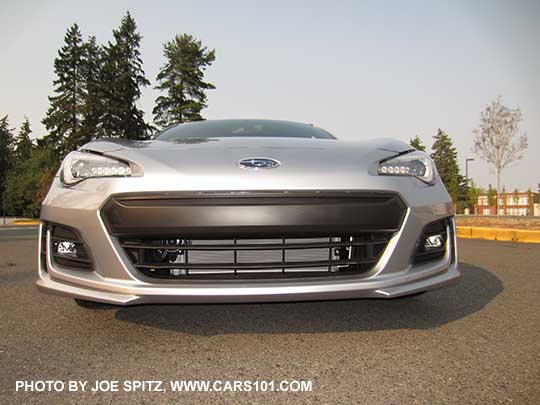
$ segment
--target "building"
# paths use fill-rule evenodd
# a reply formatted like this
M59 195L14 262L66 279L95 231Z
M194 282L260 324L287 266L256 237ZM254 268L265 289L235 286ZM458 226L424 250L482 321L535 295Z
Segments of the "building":
M538 199L539 193L526 191L522 192L501 193L498 199L499 209L499 215L524 216L529 216L538 215ZM495 204L491 205L489 203L489 199L487 194L482 194L478 196L477 204L474 207L474 214L479 215L496 215L496 208Z

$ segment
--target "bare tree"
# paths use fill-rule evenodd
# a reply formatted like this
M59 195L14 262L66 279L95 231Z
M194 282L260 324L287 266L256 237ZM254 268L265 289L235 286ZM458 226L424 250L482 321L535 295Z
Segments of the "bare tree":
M519 134L519 125L522 120L522 114L520 108L512 109L504 105L501 101L500 95L496 100L492 101L481 114L479 127L473 131L475 135L474 140L473 152L489 164L495 169L497 176L497 187L496 210L497 215L499 215L500 184L502 171L510 164L523 158L525 150L528 146L528 139L525 133Z

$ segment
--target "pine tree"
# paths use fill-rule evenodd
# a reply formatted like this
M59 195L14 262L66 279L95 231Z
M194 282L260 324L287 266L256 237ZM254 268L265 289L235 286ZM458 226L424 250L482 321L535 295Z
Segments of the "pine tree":
M23 160L19 160L13 170L11 170L6 180L5 196L6 206L12 215L21 216L34 217L38 216L42 199L38 198L38 193L44 186L42 185L44 176L49 175L50 180L46 186L47 191L55 173L50 165L50 157L51 151L46 148L32 148L28 158Z
M497 191L493 188L491 184L489 184L488 191L487 190L488 204L490 206L494 206L497 204L496 199L497 195Z
M6 179L5 186L5 202L11 214L16 215L27 215L30 213L25 209L33 205L35 191L31 185L40 174L40 170L32 166L32 162L34 149L30 138L31 130L29 121L26 117L14 139L14 151L11 169Z
M55 87L54 91L56 95L49 97L50 105L46 117L42 121L49 133L47 139L59 159L66 153L66 139L79 139L81 126L81 117L85 96L84 79L81 68L84 56L84 48L81 33L76 22L68 29L64 39L64 45L58 52L58 56L54 62L54 70L56 77L53 83ZM73 141L67 141L68 144Z
M101 81L102 49L96 42L96 38L92 36L83 44L84 50L84 57L82 67L82 73L84 80L85 89L84 104L82 111L82 119L80 135L75 144L71 146L71 150L79 147L95 138L103 136L100 121L103 114L103 103L101 95Z
M13 159L13 154L14 144L13 129L9 127L8 117L7 115L0 119L0 199L0 203L4 201L5 182L6 182L7 175L11 167Z
M14 166L18 166L19 162L24 161L30 159L32 153L33 145L30 135L32 133L29 120L26 116L25 119L21 126L20 130L14 140Z
M410 139L409 144L414 148L421 151L425 151L426 149L426 147L422 142L418 135L414 136L416 137Z
M467 189L467 205L474 214L474 208L478 203L478 198L481 193L483 193L482 189L476 186L474 180L470 180L470 185Z
M464 184L463 178L459 173L459 168L457 158L457 151L453 144L451 139L445 132L440 129L438 129L437 135L434 136L435 141L432 147L433 152L431 156L436 166L438 172L443 182L454 202L462 199L465 193L462 189Z
M204 71L215 61L215 50L209 50L192 36L187 34L183 34L164 44L164 54L166 61L157 76L158 84L155 88L167 94L157 97L153 111L155 123L163 128L175 123L202 120L201 110L207 106L207 98L206 91L216 87L212 84L204 81Z
M114 41L109 43L104 49L103 62L101 73L101 81L104 109L101 118L103 130L107 136L131 139L143 139L147 137L151 128L143 119L144 112L137 107L137 102L141 96L141 87L149 86L150 82L146 79L142 64L139 48L142 37L137 31L137 27L135 21L128 12L122 20L119 28L113 31Z

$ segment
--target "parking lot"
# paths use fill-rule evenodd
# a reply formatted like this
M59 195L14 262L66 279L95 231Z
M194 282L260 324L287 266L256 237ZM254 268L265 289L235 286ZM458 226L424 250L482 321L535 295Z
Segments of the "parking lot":
M145 402L291 402L427 403L444 402L490 403L494 402L539 403L540 396L540 245L460 239L458 247L463 277L458 284L413 298L390 300L358 300L323 302L263 304L147 306L93 310L81 309L70 299L39 294L34 286L37 241L35 228L0 229L0 403L71 401L98 403L114 401ZM54 393L25 393L14 391L17 380L194 380L311 380L314 388L309 392L172 392Z

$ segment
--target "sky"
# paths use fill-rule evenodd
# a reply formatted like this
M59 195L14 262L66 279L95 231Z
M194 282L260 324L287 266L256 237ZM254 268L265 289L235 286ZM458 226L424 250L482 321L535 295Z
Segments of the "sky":
M458 151L461 170L465 175L465 158L476 159L469 163L469 177L482 186L496 183L496 176L489 166L472 153L473 130L478 126L481 110L499 95L507 106L521 108L524 117L520 129L528 135L529 147L524 158L503 171L502 182L508 190L537 188L540 182L538 158L540 149L540 1L477 0L473 1L265 1L79 1L75 0L43 1L2 0L0 11L0 116L9 115L11 126L18 128L26 114L29 118L36 138L46 133L41 121L46 114L49 95L53 94L53 63L68 27L77 21L84 36L95 35L99 43L106 43L128 9L135 19L143 37L141 49L145 73L153 85L144 89L140 104L148 121L152 119L151 111L157 94L155 77L164 62L162 45L177 34L190 33L216 52L216 62L207 70L206 79L217 87L208 95L208 107L202 114L207 118L271 118L313 123L326 129L341 139L358 140L380 137L392 137L407 141L417 134L429 148L439 127L451 136Z

